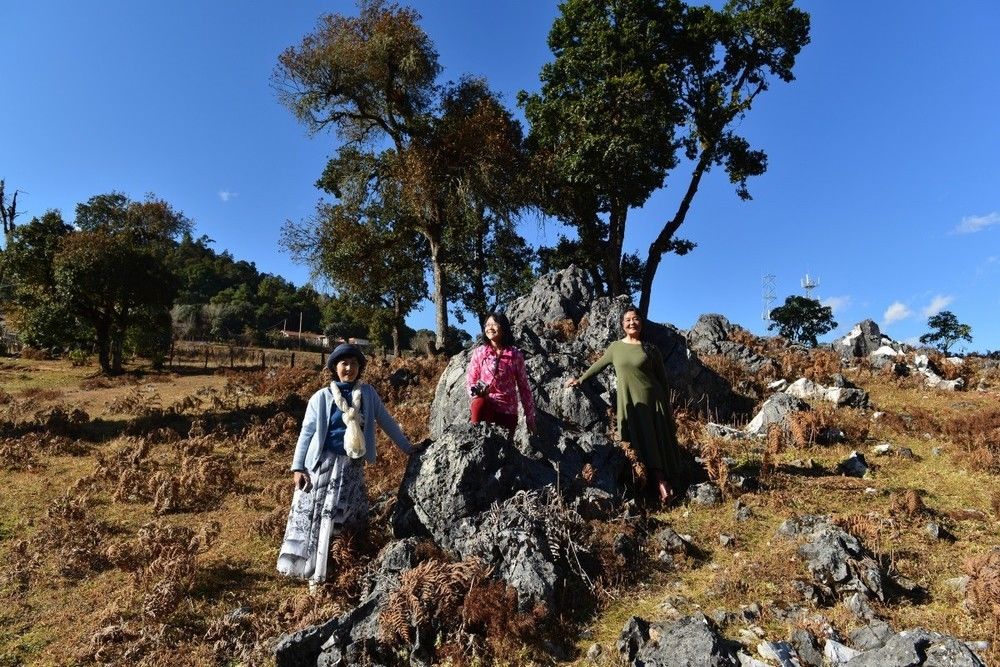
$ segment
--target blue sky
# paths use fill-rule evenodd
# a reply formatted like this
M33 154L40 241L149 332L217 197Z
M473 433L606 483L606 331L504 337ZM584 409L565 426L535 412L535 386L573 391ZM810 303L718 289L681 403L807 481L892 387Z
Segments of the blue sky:
M775 83L741 124L741 133L770 156L768 173L751 181L752 202L740 202L722 171L706 177L680 235L700 244L688 257L665 257L655 283L650 317L687 329L701 313L719 312L757 333L763 332L762 275L774 273L778 304L799 288L806 272L819 279L814 295L834 307L840 335L861 319L872 318L897 340L912 340L926 331L926 318L936 310L950 309L974 329L970 350L1000 349L1000 99L1000 61L995 44L1000 30L1000 4L994 0L932 1L809 0L798 4L812 15L812 41L801 54L792 84ZM336 145L333 135L310 136L277 101L269 80L279 53L311 30L321 12L355 13L354 3L221 0L156 3L127 0L9 0L0 5L0 65L5 100L0 109L0 176L20 194L21 222L56 207L70 220L76 203L115 189L137 198L152 191L195 220L196 232L215 239L215 246L301 285L309 275L277 247L282 222L309 216L321 194L312 186ZM551 58L545 40L558 6L541 0L419 0L413 3L438 49L446 80L469 74L485 76L512 108L518 90L537 90L539 67ZM625 246L643 254L664 219L672 214L685 173L677 172L643 209L631 213ZM559 226L530 216L522 222L523 233L533 244L556 242ZM410 326L432 327L430 306L412 316Z

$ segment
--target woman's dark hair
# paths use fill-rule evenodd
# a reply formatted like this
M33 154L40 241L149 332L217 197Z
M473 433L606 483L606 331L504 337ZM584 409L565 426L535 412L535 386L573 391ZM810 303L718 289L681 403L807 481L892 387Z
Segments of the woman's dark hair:
M507 317L502 313L494 312L490 312L483 321L483 344L488 344L489 342L485 335L485 329L486 323L491 317L496 323L500 330L500 344L503 348L513 345L513 336L510 323Z

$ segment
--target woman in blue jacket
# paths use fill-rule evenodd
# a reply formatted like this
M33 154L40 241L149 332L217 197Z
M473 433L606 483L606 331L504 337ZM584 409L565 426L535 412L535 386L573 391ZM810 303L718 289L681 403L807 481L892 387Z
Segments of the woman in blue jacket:
M364 477L364 461L375 462L375 429L376 422L404 454L411 454L415 449L385 407L373 387L359 381L366 362L362 351L353 345L341 344L330 354L326 365L335 378L330 385L319 390L310 398L292 462L295 491L277 566L278 571L287 575L308 579L312 591L326 579L327 559L331 540L345 530L357 530L367 523L369 510Z

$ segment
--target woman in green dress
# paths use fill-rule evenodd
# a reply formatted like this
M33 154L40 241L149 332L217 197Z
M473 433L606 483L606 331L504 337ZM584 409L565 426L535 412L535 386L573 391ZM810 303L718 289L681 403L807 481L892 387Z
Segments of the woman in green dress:
M616 373L618 433L621 439L629 443L652 476L661 502L666 505L674 498L674 492L666 476L678 471L678 457L676 429L669 406L667 382L662 358L657 348L641 340L642 320L637 310L629 309L623 314L622 325L625 335L621 340L611 343L602 357L578 378L571 378L566 383L566 387L574 387L594 376L611 363Z

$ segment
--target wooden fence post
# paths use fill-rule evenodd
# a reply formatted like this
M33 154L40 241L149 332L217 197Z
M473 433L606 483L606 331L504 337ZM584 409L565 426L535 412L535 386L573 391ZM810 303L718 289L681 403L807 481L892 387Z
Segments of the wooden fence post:
M266 354L264 350L262 348L261 353L261 368L264 369L266 368Z
M295 363L295 354L294 350L291 354L290 367L294 369Z
M209 359L209 350L207 346L205 348L204 365L204 369L206 369L207 371Z

